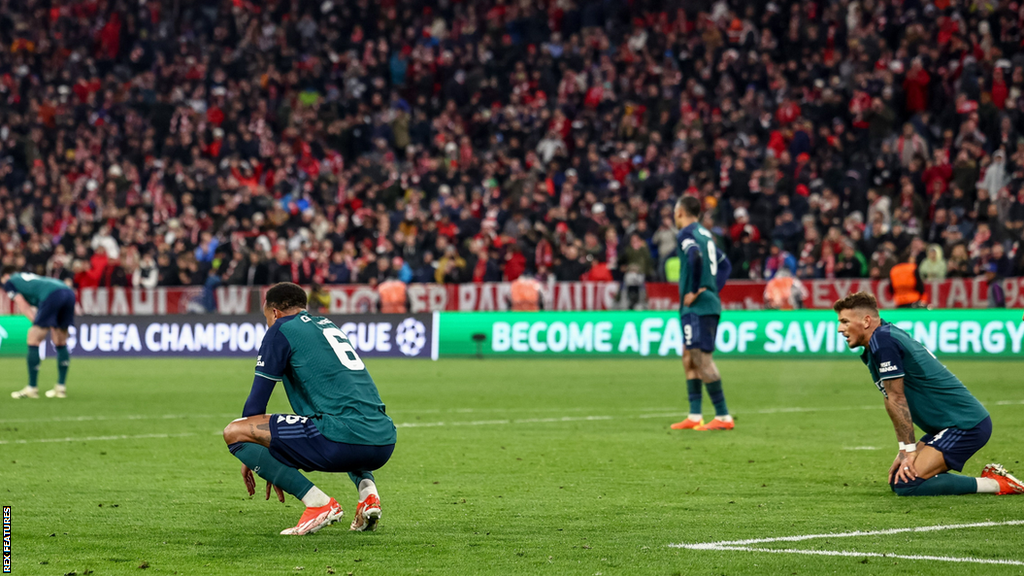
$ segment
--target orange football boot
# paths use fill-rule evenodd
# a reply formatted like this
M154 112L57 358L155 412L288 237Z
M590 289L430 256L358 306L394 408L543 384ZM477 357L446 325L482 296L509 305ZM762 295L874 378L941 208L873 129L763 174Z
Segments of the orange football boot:
M1000 489L999 495L1024 494L1024 484L1018 479L1011 474L1000 464L992 463L985 466L982 471L981 477L995 480L999 483Z
M703 418L697 421L695 421L689 418L687 418L682 421L673 424L669 427L674 430L679 430L696 429L699 427L704 425L704 421Z
M307 507L305 510L298 523L295 527L286 529L280 532L281 535L302 535L315 533L324 527L336 522L342 517L344 513L341 507L333 497L326 506L318 507Z
M734 421L725 421L716 417L706 424L695 428L694 429L698 431L721 430L734 430Z
M351 531L374 531L381 516L381 504L378 496L374 494L369 494L366 498L358 503L354 519L350 527Z

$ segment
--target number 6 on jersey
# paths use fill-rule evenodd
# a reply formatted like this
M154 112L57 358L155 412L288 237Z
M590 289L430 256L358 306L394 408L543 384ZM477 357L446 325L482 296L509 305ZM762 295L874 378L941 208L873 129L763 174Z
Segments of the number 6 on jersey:
M364 364L343 332L339 328L330 327L323 330L323 334L334 351L342 365L351 370L356 371L366 369Z

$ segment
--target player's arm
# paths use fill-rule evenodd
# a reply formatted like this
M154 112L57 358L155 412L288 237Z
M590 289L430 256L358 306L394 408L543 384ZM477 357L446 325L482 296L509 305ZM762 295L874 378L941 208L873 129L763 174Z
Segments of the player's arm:
M697 297L701 289L701 284L703 268L703 261L701 252L693 240L687 240L685 250L686 262L688 267L690 286L683 286L686 291L684 297L684 306L691 306Z
M36 311L21 294L15 293L12 299L14 304L15 312L24 316L27 317L30 322L34 322Z
M916 453L916 445L914 439L914 426L907 398L905 394L905 371L903 363L903 349L889 334L876 331L869 343L870 349L877 362L879 385L885 397L885 406L893 425L900 449L889 471L889 482L900 481L909 482L918 477L915 467Z
M908 403L904 391L904 377L898 377L882 381L886 392L885 407L893 423L898 442L905 444L914 444L914 427Z
M243 409L243 418L266 414L267 407L270 397L277 382L281 381L289 363L292 352L290 344L280 331L272 328L265 336L258 356L255 371L253 386ZM243 463L241 467L241 473L250 496L254 494L255 488L255 482L252 471ZM284 495L280 488L267 481L266 496L269 500L272 485L276 492L279 500L284 503Z
M716 279L717 291L721 292L731 274L732 268L730 261L722 251L718 251L719 257Z
M242 414L243 417L248 417L256 415L265 414L268 403L277 382L266 377L257 374L254 378L253 384L249 395L245 403Z
M277 382L282 380L292 352L289 342L279 331L275 329L265 337L257 359L252 389L243 409L243 417L265 414L270 397Z
M26 316L32 322L34 322L35 312L33 308L21 294L17 290L16 285L9 280L4 284L3 288L12 302L14 307L14 313Z
M908 403L904 391L904 378L900 376L882 381L886 392L885 407L893 424L897 439L900 445L900 450L889 471L889 482L898 481L908 482L917 478L916 465L916 445L914 437L914 427Z

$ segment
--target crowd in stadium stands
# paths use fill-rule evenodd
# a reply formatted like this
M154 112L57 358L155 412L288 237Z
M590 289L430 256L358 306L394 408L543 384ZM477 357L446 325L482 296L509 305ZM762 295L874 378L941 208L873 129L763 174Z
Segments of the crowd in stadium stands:
M800 278L885 277L895 264L914 259L924 280L1024 273L1024 145L1024 52L1021 47L1024 3L972 0L692 1L642 0L224 0L0 0L0 241L3 263L89 286L263 285L280 281L373 284L394 276L406 282L510 281L525 273L558 280L671 279L676 234L671 211L680 194L697 195L705 208L704 222L733 261L733 278L766 280L785 268Z

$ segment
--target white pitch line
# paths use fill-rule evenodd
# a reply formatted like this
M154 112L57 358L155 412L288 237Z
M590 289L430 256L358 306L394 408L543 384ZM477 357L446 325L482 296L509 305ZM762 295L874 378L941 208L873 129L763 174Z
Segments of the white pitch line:
M41 443L78 442L91 441L114 440L151 439L183 437L196 435L193 433L180 433L176 434L154 434L132 435L118 435L96 436L33 439L11 440L0 440L0 444L18 444Z
M611 416L584 416L580 417L542 418L516 419L486 420L477 421L427 422L422 423L418 422L408 422L394 424L398 428L442 427L445 426L475 426L498 425L542 423L576 422L581 421L604 421L617 419L617 417ZM641 418L641 416L627 417L628 418Z
M872 446L855 446L851 447L844 447L843 450L854 451L867 451L880 450L883 448Z
M669 544L669 547L695 550L760 552L765 553L855 557L894 558L912 560L927 560L960 563L968 563L1024 566L1024 561L967 557L916 555L847 551L761 548L752 547L749 545L777 542L795 542L816 539L857 537L927 532L973 528L1024 525L1024 519L998 522L984 522L968 524L941 525L868 531L856 531L840 533L817 534L689 544Z
M737 551L810 555L854 557L861 558L867 557L890 558L912 560L927 560L960 563L968 563L1024 566L1024 562L1015 560L987 559L968 557L957 557L922 555L911 555L847 551L812 550L790 549L780 549L720 546L708 550L729 551Z
M610 416L587 416L583 417L572 417L550 418L541 418L521 419L515 420L512 422L518 424L525 423L542 423L563 422L586 421L599 421L616 419L616 417ZM636 418L634 417L626 417L629 418Z
M542 408L522 408L518 409L502 408L460 408L438 409L401 409L389 410L389 414L460 414L483 413L511 413L580 412L593 410L610 409L599 407L568 407L564 408L550 407ZM611 408L611 410L632 411L645 411L660 410L664 408Z
M815 408L793 407L774 408L764 409L748 412L746 414L766 414L789 413L793 413L833 411L873 410L884 408L882 404L876 404L874 405L848 406L846 407L819 407ZM741 415L745 412L737 412Z
M670 544L671 547L694 549L704 549L717 546L747 546L753 544L759 544L777 542L795 542L815 539L856 537L940 531L973 528L1024 525L1024 520L1012 520L1000 522L984 522L967 524L940 525L920 527L900 528L870 531L856 531L841 533L831 533L778 537L691 544Z
M227 418L236 417L238 414L167 414L163 415L122 415L116 416L94 415L71 416L65 417L32 418L12 419L0 419L0 423L20 423L43 422L74 422L97 421L138 420L145 420L207 418Z

